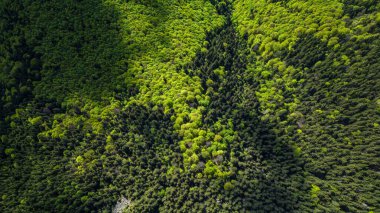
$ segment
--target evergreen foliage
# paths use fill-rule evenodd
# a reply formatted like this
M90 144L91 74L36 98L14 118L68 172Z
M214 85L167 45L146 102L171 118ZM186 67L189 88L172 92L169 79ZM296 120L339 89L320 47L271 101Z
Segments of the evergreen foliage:
M373 0L209 0L129 0L66 0L56 1L2 0L0 7L0 212L113 212L122 199L125 212L380 212L380 60L380 2Z

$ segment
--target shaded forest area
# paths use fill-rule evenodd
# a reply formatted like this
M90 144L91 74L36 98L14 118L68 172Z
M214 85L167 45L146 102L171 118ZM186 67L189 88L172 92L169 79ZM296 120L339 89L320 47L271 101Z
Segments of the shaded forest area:
M2 0L0 4L0 200L0 212L113 212L116 204L122 198L128 200L123 212L380 212L380 60L380 4L375 0L334 0L330 1L282 0L194 0L190 1L164 0L74 0L34 2L27 0Z

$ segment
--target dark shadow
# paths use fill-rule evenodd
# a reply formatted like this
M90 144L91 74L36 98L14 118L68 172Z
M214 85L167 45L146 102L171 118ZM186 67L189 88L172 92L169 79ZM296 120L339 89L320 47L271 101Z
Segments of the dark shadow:
M0 102L2 120L8 115L12 115L17 107L24 110L14 121L14 125L3 125L0 133L8 135L1 138L0 151L0 193L2 197L0 201L0 212L110 212L121 194L135 200L146 193L153 186L155 197L165 183L164 179L159 177L165 175L168 165L178 165L183 162L176 142L178 137L172 128L171 113L163 114L163 107L153 110L153 104L148 107L136 105L115 109L113 119L105 119L101 121L106 131L113 136L115 150L108 148L106 139L108 135L94 134L80 122L78 126L70 125L64 126L66 135L57 137L37 135L52 126L54 122L62 122L61 118L53 116L64 112L75 117L88 117L88 113L75 102L69 108L62 107L62 102L72 99L103 104L109 98L124 100L138 93L139 86L127 80L134 80L134 73L128 72L128 59L146 53L145 45L149 45L146 40L129 40L128 30L122 28L120 21L122 11L116 6L101 0L71 0L59 1L54 0L41 2L23 1L5 1L0 4L5 28L13 37L6 35L9 46L14 45L13 49L9 49L10 58L5 67L14 85L6 85L1 82L0 89L2 95L14 86L26 83L29 89L27 98L14 100L3 115L3 107L6 103ZM165 22L168 18L167 3L163 4L157 1L141 1L136 0L135 4L141 4L152 10L152 28L146 35L150 38L157 37L154 41L158 44L167 46L171 44L165 35L160 37L154 33L160 31L164 32ZM153 197L145 209L156 212L160 204L160 200ZM85 172L81 174L77 156L83 156ZM29 118L40 117L35 126L30 124ZM19 61L18 66L12 69L13 63Z
M1 68L8 73L4 74L10 78L11 84L1 82L0 89L2 95L8 90L14 90L13 95L23 94L22 98L12 99L10 110L4 110L7 103L1 102L2 122L5 117L14 113L16 108L24 109L11 121L7 119L7 125L1 125L1 134L6 134L1 138L0 151L0 194L4 195L0 203L0 212L76 212L91 211L86 202L92 189L100 189L92 182L83 183L72 165L74 155L82 154L89 150L81 150L88 131L82 126L66 126L66 137L54 138L36 136L41 132L51 127L54 120L62 122L53 115L67 111L61 105L62 101L75 96L94 102L113 97L125 98L138 92L138 88L125 87L125 80L128 76L126 59L128 58L127 44L123 43L123 37L119 23L120 12L114 6L105 4L102 0L91 0L87 1L73 0L53 1L2 1L0 5L2 22L6 31L1 38L7 41L6 52L1 53L7 56L1 59ZM67 113L85 117L87 112L81 111L78 106ZM41 120L32 126L28 118L33 118L41 116Z
M49 99L61 101L76 95L94 100L99 100L103 97L107 98L111 96L116 92L125 92L125 75L128 65L126 59L129 53L127 51L127 45L123 43L123 37L121 27L119 23L120 12L111 5L106 5L103 1L97 0L81 1L70 0L66 1L49 1L42 3L31 3L24 12L31 14L25 29L34 33L32 35L27 34L27 41L34 47L34 51L41 55L42 67L40 71L41 81L35 82L35 86L34 93L37 98L44 99Z
M306 147L303 151L305 164L304 169L313 183L321 188L317 208L325 208L331 211L358 212L365 212L378 209L380 202L378 197L379 191L379 159L378 155L380 136L380 128L373 128L373 124L380 120L377 101L379 96L380 86L380 74L379 70L380 64L378 57L380 53L380 37L372 37L360 42L355 39L343 40L340 48L328 48L327 44L309 35L299 40L294 47L294 51L288 54L284 59L289 63L296 65L305 70L302 77L306 81L296 89L302 104L298 109L305 117L304 128L307 132L300 142L301 146ZM350 63L335 63L342 58L350 59ZM356 1L349 1L354 5Z
M39 58L34 68L38 76L30 83L35 101L28 100L22 105L25 110L7 138L3 139L0 171L0 195L8 195L2 198L0 208L4 212L109 212L121 195L133 200L136 212L155 212L168 210L190 209L203 211L236 210L275 212L291 212L299 207L304 191L300 159L294 157L292 149L277 136L276 126L261 122L257 110L259 106L254 94L256 79L246 79L244 71L248 60L245 43L239 40L229 20L226 26L211 33L207 39L210 43L207 53L199 55L186 71L191 75L200 76L205 90L209 87L218 92L210 95L212 100L203 117L204 127L209 127L220 118L224 125L231 118L234 122L234 130L238 132L237 141L229 145L228 149L234 151L236 157L226 155L225 168L229 160L236 171L229 181L234 181L234 188L230 191L223 190L224 179L196 179L192 173L180 171L183 161L177 142L179 138L174 132L170 113L164 115L162 107L133 105L115 109L113 118L101 120L108 135L91 134L82 124L67 127L67 135L54 139L36 135L46 127L50 127L56 119L59 123L61 118L54 118L54 114L63 111L60 107L62 101L74 95L93 101L101 101L103 97L114 97L123 99L138 92L138 88L124 87L128 65L125 60L136 52L144 51L144 42L125 41L119 21L121 13L118 9L99 0L82 1L78 0L54 1L39 2L8 2L21 6L10 14L19 13L22 26L22 36L29 50ZM168 13L157 1L134 1L156 9L161 19L153 20L152 26L162 27ZM27 118L42 117L41 125L28 125ZM223 78L212 71L224 65L226 74ZM85 112L77 108L67 112L79 116L87 116ZM171 45L165 36L156 42ZM207 86L207 78L213 79L214 84ZM218 10L221 14L226 8L222 5ZM32 65L32 58L25 65ZM5 152L11 146L14 150ZM83 167L85 172L79 173ZM206 200L210 205L203 204Z
M303 165L302 158L294 156L294 148L290 146L291 139L283 132L283 128L276 123L264 122L260 120L259 103L255 95L255 90L258 84L256 79L252 79L252 74L246 73L246 65L253 60L248 57L249 53L244 40L238 38L231 22L228 20L225 26L210 33L207 38L209 44L207 53L199 53L193 63L187 67L187 73L201 77L205 92L211 86L214 92L210 94L211 98L210 104L204 114L203 121L206 128L212 128L213 123L219 120L224 124L228 124L228 119L232 119L234 123L234 131L238 131L238 139L229 145L229 150L235 153L235 157L227 156L225 161L233 164L235 174L229 181L234 183L235 188L230 191L216 189L209 197L195 201L200 203L205 202L215 203L217 207L211 211L236 211L263 212L290 212L297 211L308 199L309 187L304 184L305 180L302 169ZM221 187L220 180L209 180L209 188ZM225 73L224 77L214 73L214 69L224 66ZM218 196L214 193L223 193L222 200ZM212 79L214 84L206 83L208 79ZM231 165L225 165L231 169Z

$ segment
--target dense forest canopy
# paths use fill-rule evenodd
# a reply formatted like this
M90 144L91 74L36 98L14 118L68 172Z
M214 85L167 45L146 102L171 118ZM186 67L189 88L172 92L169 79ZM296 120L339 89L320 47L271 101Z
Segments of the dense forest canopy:
M360 212L373 213L380 210L380 2L374 0L97 0L1 0L0 8L0 212Z

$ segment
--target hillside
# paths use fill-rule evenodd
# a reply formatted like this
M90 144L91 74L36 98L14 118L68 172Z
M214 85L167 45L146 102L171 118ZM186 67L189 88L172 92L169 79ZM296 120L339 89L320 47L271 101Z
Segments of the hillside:
M359 212L372 213L380 211L380 2L375 0L105 0L1 0L0 8L0 212L116 212L117 207L125 212Z

